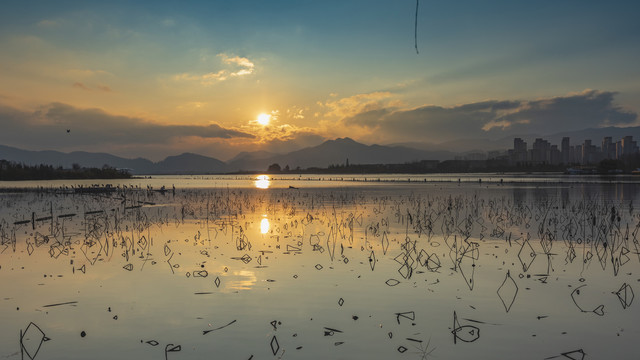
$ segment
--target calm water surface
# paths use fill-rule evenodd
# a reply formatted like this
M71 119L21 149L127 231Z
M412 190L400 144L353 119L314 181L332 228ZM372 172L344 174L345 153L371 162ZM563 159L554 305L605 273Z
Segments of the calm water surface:
M460 359L637 358L635 345L640 337L640 308L633 297L639 283L640 198L633 177L578 183L549 176L526 180L493 175L458 180L457 175L439 179L412 176L348 177L325 176L258 179L249 176L159 177L110 183L119 187L118 191L75 194L60 182L3 183L1 187L44 188L49 191L9 192L0 193L0 314L0 357L14 359ZM86 187L104 181L75 182Z

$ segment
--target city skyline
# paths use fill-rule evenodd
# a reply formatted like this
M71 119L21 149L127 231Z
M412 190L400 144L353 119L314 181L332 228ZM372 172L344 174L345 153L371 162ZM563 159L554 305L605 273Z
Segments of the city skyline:
M636 61L640 56L640 27L635 18L640 6L631 1L562 3L548 1L515 4L507 1L439 3L421 1L417 14L414 2L358 1L342 2L254 1L242 3L192 1L179 5L168 2L84 2L11 1L4 4L0 19L0 126L0 144L35 150L107 152L126 157L145 157L156 160L179 153L192 152L227 160L242 151L288 152L345 136L366 144L422 143L433 144L468 138L496 139L524 134L546 135L607 126L639 126L640 72Z
M563 164L568 165L573 164L588 165L592 165L604 160L619 160L632 155L638 154L640 150L632 135L623 136L619 141L613 141L613 136L606 136L602 139L601 146L592 144L592 139L586 139L582 144L572 145L570 137L563 137L560 146L553 144L542 138L536 138L529 150L527 142L520 138L514 138L514 144L513 148L507 151L507 158L511 165L523 165L521 166L541 164L556 165Z

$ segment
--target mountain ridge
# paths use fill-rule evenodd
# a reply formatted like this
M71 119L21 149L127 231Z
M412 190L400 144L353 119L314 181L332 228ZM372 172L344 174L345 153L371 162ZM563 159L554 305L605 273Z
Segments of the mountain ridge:
M521 137L531 145L534 139L540 137L558 146L563 136L570 136L572 145L581 143L586 139L591 139L595 145L605 136L611 136L615 142L627 134L640 139L640 126L622 128L616 127L590 128L569 132L565 132L544 136L532 134L496 139L462 139L444 142L439 144L425 143L398 143L386 145L373 144L367 145L358 142L349 137L327 140L319 145L300 149L284 154L278 154L265 151L242 152L226 162L213 157L187 152L177 155L168 156L163 160L156 162L143 158L125 158L106 153L98 152L75 151L68 153L52 150L25 150L0 144L0 159L31 165L43 164L71 168L74 163L85 167L95 167L100 168L106 165L117 168L130 169L132 174L207 174L252 171L265 171L269 165L277 163L283 168L287 166L291 169L302 168L325 168L331 165L354 164L380 164L403 163L424 160L449 160L460 154L477 151L505 150L513 147L513 137Z
M301 149L285 154L267 158L229 164L229 171L240 171L263 170L272 164L276 163L283 167L289 166L290 169L320 167L326 167L333 165L344 164L348 161L352 164L402 163L430 159L437 157L448 159L454 157L454 153L442 152L432 152L399 146L367 145L358 142L348 137L324 141L321 145Z

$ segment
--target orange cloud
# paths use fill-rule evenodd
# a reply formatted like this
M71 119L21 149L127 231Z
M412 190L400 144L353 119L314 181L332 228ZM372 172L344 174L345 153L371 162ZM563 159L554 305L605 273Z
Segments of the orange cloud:
M325 107L329 110L324 116L342 118L351 117L364 112L402 105L401 101L390 101L389 99L393 97L393 94L389 92L372 92L374 93L359 94L333 101L328 101L321 105ZM331 94L332 97L336 95Z
M72 87L80 89L87 91L93 91L91 90L93 89L81 82L73 82ZM112 92L112 90L109 86L101 84L95 85L95 89L99 90L103 92Z
M81 89L86 91L90 91L91 89L90 90L87 86L80 82L76 82L72 84L72 87Z
M106 92L112 92L112 89L108 86L100 84L96 86L97 89Z

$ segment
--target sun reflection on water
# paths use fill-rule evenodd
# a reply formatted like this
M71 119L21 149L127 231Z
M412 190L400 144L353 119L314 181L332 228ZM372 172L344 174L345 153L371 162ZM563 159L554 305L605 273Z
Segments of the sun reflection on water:
M260 226L260 232L263 234L267 234L269 231L270 227L270 223L268 219L267 218L263 218L261 221Z
M255 183L255 187L261 189L268 189L270 185L270 181L269 176L265 175L259 175L256 179L254 183Z

